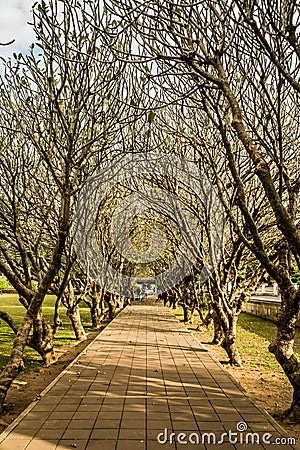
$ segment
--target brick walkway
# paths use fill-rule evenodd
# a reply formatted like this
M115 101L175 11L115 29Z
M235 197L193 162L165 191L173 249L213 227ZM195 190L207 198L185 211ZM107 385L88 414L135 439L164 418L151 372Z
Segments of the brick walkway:
M74 448L78 450L130 450L183 449L271 449L275 439L286 439L277 448L284 449L299 448L285 443L288 438L277 424L249 400L234 381L185 328L183 324L178 322L167 309L157 306L132 306L126 308L55 381L42 394L40 400L31 405L0 437L0 450L62 450ZM228 434L223 436L225 443L221 444L222 433ZM235 444L229 442L237 439L239 443ZM252 440L257 443L251 445Z

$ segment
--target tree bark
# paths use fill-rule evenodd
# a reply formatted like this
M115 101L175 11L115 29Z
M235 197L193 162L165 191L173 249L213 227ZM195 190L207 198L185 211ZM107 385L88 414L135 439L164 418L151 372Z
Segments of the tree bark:
M219 342L221 335L222 337L221 345L228 355L230 364L233 365L241 366L241 358L238 350L236 346L236 327L238 318L238 314L235 309L224 311L221 303L225 303L226 298L221 301L219 297L211 303L214 309L214 314L213 316L215 332L213 343ZM228 295L220 293L219 295Z
M105 296L105 300L108 306L108 316L110 320L114 320L112 319L114 318L117 306L117 304L115 300L112 295L113 294L106 293Z
M37 326L38 320L34 320L34 325L35 331L31 339L27 343L28 346L38 352L42 358L46 366L53 364L57 359L54 350L54 341L53 339L54 335L52 327L44 320L41 315L40 321L41 323ZM17 336L18 331L18 327L13 320L6 312L0 311L0 318L6 322L14 332ZM42 332L37 332L38 327Z
M223 330L219 321L217 313L214 310L211 316L214 326L214 336L212 342L212 344L216 345L220 345L222 343L224 336Z
M0 311L0 319L1 319L6 322L9 326L14 332L16 335L18 331L18 327L17 324L13 321L12 317L9 316L9 314L3 311Z
M114 316L115 316L116 308L116 304L114 302L110 301L108 304L109 314L109 319L112 320L113 320Z
M53 331L53 335L55 335L55 334L58 329L62 324L62 322L59 315L59 308L61 301L61 296L60 296L56 299L55 306L53 319L53 323L52 327Z
M67 315L71 321L72 327L74 331L76 339L82 341L88 339L81 321L79 305L79 298L76 298L72 282L69 280L62 297L62 304L66 307L67 311Z
M100 317L100 315L99 311L100 307L100 304L103 296L103 292L94 284L92 291L90 295L91 301L92 299L90 310L91 314L92 326L95 329L99 329L101 326L102 313Z
M95 329L99 329L101 326L101 318L99 313L99 309L100 299L99 301L97 300L96 302L92 302L91 309L91 313L92 327Z
M292 284L288 287L280 284L282 304L277 325L277 334L275 339L269 346L269 351L275 355L276 359L283 369L291 384L293 389L293 397L291 407L283 414L288 420L296 423L300 423L300 364L294 354L293 349L296 330L296 322L298 318L300 297L300 289L296 290Z
M184 322L192 324L194 323L194 315L195 305L190 305L184 302L180 302L177 304L183 308L184 320Z
M202 311L200 310L202 309L196 308L202 321L199 325L197 329L202 330L200 329L204 328L208 329L213 322L213 316L214 312L212 308L210 308L208 312L204 318Z
M36 350L40 355L42 357L43 361L47 367L56 362L57 360L54 349L54 336L53 329L46 321L41 311L39 311L36 317L33 322L33 332L32 336L30 340L30 346Z
M233 315L233 317L229 317L228 326L225 331L223 340L221 344L221 345L225 350L229 358L229 361L231 365L241 366L242 364L241 356L240 355L238 349L236 345L236 328L238 317L237 315Z
M28 296L25 298L30 301L28 309L20 326L14 341L12 351L8 362L0 374L0 414L3 410L3 406L7 392L13 381L24 368L23 355L24 349L28 341L31 328L34 320L37 316L40 310L45 297L53 281L61 266L61 257L65 243L69 228L70 209L70 197L66 196L63 200L61 210L62 214L62 218L58 235L58 239L52 253L52 259L47 271L42 279L36 292L22 289L23 293ZM18 288L17 282L15 288Z
M14 341L13 348L8 362L5 367L2 371L0 377L0 415L3 411L3 407L7 392L10 387L12 382L24 368L23 356L23 352L26 345L32 324L33 320L29 313L27 312L18 331L17 335Z
M70 307L67 311L67 316L68 316L70 320L77 340L82 341L87 340L87 336L82 324L80 314L80 309L78 305L77 304L74 306Z

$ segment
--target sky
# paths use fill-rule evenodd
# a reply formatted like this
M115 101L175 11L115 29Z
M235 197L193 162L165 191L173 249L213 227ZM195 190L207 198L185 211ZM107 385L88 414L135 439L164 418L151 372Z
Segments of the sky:
M31 26L27 24L28 20L30 23L32 17L30 11L32 6L35 2L35 0L0 0L0 42L4 43L15 39L14 44L7 46L0 46L0 56L4 57L11 56L13 52L23 52L27 50L29 46L34 40L34 34Z

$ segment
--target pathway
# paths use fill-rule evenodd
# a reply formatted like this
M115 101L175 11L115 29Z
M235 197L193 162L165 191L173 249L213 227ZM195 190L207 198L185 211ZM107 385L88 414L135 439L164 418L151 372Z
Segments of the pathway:
M184 326L165 308L157 306L131 306L122 311L117 317L42 394L40 399L30 406L0 437L0 450L62 450L75 448L79 450L98 450L217 449L272 449L276 439L282 440L279 449L300 448L287 444L289 438L273 419L252 403L237 384L210 355Z

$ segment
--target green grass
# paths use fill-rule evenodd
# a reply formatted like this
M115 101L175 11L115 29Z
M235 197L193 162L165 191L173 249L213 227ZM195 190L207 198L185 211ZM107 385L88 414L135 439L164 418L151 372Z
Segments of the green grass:
M273 354L269 352L268 347L276 335L276 325L270 321L247 313L241 313L239 317L237 328L237 346L240 352L244 365L247 366L257 368L258 370L263 369L271 372L282 371ZM295 340L294 350L296 358L300 359L300 331L297 329ZM175 316L181 321L183 318L182 308L178 308L174 312ZM198 313L195 313L195 323L199 322L199 317ZM213 337L213 326L208 331Z
M66 310L62 305L60 308L60 317L63 323L56 333L55 338L55 348L68 345L71 346L77 343L70 320L66 315ZM25 308L19 303L17 294L2 294L0 297L0 309L10 314L17 325L21 323L25 313ZM0 371L7 362L10 354L14 338L14 334L8 325L0 319ZM42 360L39 354L32 349L26 347L24 354L24 359L26 370L31 369L38 369L42 363ZM53 322L53 315L55 299L55 296L47 295L43 304L43 313L51 325ZM83 302L80 307L82 323L87 332L91 331L91 321L89 309Z
M238 321L237 334L237 344L243 360L245 360L245 364L251 366L261 367L267 370L274 371L278 370L279 366L273 354L268 351L268 346L276 336L276 325L270 321L245 313L241 313ZM295 338L294 350L296 358L300 358L300 334L298 329Z

